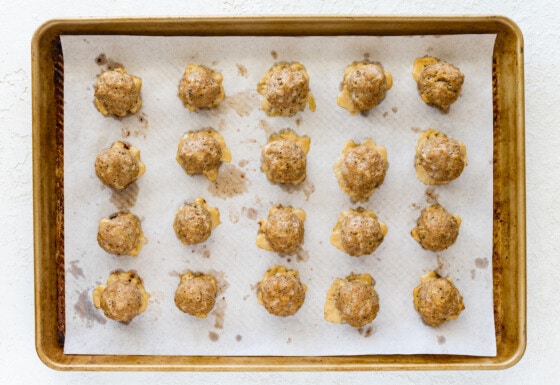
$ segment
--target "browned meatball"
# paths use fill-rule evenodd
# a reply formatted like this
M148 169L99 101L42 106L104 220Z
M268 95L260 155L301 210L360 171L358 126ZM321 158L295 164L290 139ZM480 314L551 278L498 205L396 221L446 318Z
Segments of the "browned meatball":
M100 247L110 254L136 256L140 251L145 240L140 221L134 214L123 212L119 212L101 220L98 225L98 229L97 240Z
M461 92L461 88L464 81L464 76L460 69L449 63L442 61L438 61L426 66L417 79L418 89L421 95L422 100L428 104L439 108L444 111L448 110L451 104L455 103Z
M442 278L432 271L421 278L421 284L414 289L413 293L415 309L419 312L424 323L430 326L437 326L447 321L458 318L460 314L465 308L462 297L458 289L454 285L450 278Z
M258 284L257 293L259 303L264 306L270 314L283 317L293 315L300 309L304 302L305 296L306 286L301 283L298 272L294 270L289 270L282 266L274 266L265 273L262 279Z
M133 114L138 111L142 104L140 95L141 79L135 76L128 74L122 67L117 69L105 71L98 78L94 85L94 102L98 110L105 116L113 115L119 117L123 117L130 113Z
M111 319L125 323L129 323L134 317L145 311L150 296L144 289L141 278L133 272L115 272L110 275L106 285L100 285L94 290L93 297L94 304L96 308L101 308L106 316Z
M212 129L206 129L204 130L187 132L179 141L176 159L181 166L189 175L202 174L212 181L216 180L218 174L218 170L223 161L229 162L231 159L231 155L225 144L223 137Z
M304 66L299 63L281 63L273 66L263 77L257 88L259 93L264 96L261 107L270 116L293 116L298 112L304 110L307 103L310 103L310 109L314 111L314 104L309 87L309 77Z
M450 214L441 206L437 204L428 207L423 210L417 222L417 227L412 230L412 235L419 243L423 248L434 251L441 251L449 247L456 241L459 231L461 220L458 216Z
M355 62L348 66L344 74L344 78L341 85L342 89L337 99L337 104L353 113L370 110L383 101L386 95L387 90L391 88L392 84L392 77L390 73L385 72L381 63L375 62L369 62Z
M212 276L205 274L189 272L181 276L181 280L176 290L174 300L176 305L181 311L200 318L206 318L207 314L212 310L216 302L217 288L216 281Z
M210 236L212 231L219 223L219 214L218 210L207 205L203 199L197 198L193 204L186 204L177 211L174 222L174 229L177 236L182 243L186 245L191 245L201 243L207 240Z
M367 200L379 186L383 183L388 166L386 155L385 148L376 146L373 141L368 139L361 144L355 144L352 140L347 144L335 165L335 173L342 189L355 200L360 201Z
M135 147L120 141L113 144L110 148L103 151L97 156L94 165L96 174L103 184L118 190L123 190L138 179L145 171L145 165L140 159L140 151Z
M206 67L190 64L186 68L182 77L179 83L179 88L178 95L186 108L193 112L199 109L207 109L214 108L224 99L225 95L222 85L222 75Z
M441 185L449 183L459 177L463 171L466 164L466 149L464 144L435 130L431 129L422 134L417 144L415 162L418 178L426 184L433 185Z
M306 178L306 169L307 161L306 156L309 149L310 141L308 137L300 137L290 130L284 130L271 136L268 143L262 149L262 164L261 168L271 182L283 184L292 184L296 185L302 183Z
M358 257L364 255L368 255L374 252L382 242L387 231L386 225L379 222L375 213L359 207L357 210L349 210L341 214L331 237L331 243L336 247L352 256Z
M305 213L301 210L288 207L277 206L270 209L268 218L260 221L259 235L257 237L257 245L262 248L284 254L292 254L296 252L303 243L304 239L304 227Z
M330 322L341 323L347 323L353 327L361 327L373 321L376 317L379 310L379 298L374 288L375 282L370 274L362 274L358 275L352 274L344 279L336 279L327 294L324 310L324 319Z

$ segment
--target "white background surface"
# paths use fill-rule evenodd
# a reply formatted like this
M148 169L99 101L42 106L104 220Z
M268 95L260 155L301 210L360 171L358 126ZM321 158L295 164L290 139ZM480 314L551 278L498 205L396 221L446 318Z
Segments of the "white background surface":
M8 384L77 384L134 383L138 385L158 383L223 384L258 384L265 383L288 384L363 384L378 383L413 384L492 384L497 383L520 384L557 384L559 375L560 339L556 324L560 311L555 297L560 290L560 264L559 260L560 200L556 187L560 177L560 167L557 149L560 139L560 121L557 64L560 60L558 49L560 38L557 23L560 18L560 3L555 0L513 1L502 4L476 0L467 4L438 0L429 2L384 0L372 3L357 1L273 1L209 1L202 3L191 1L178 2L166 0L157 2L100 0L81 4L73 1L45 2L35 1L3 2L0 20L0 121L3 135L0 141L0 162L2 169L0 176L0 242L2 261L0 272L0 285L3 295L3 308L0 320L0 382ZM48 19L62 17L97 16L135 16L293 14L376 14L399 15L494 14L507 15L521 27L525 40L527 214L528 347L524 357L515 367L502 371L436 372L276 373L64 373L53 371L42 364L35 353L34 338L32 215L30 42L34 30Z

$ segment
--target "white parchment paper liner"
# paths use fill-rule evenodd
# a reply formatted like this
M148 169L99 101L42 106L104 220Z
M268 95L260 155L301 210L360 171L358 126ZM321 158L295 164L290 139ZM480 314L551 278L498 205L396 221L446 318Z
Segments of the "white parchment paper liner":
M491 60L494 35L463 35L457 36L371 37L153 37L131 36L62 36L65 67L65 207L66 327L65 354L268 355L324 355L416 353L496 355L492 294L492 183L493 145ZM363 206L376 212L390 229L383 243L373 255L354 259L332 247L328 238L340 212L356 206L339 188L331 168L348 139L360 141L369 136L387 149L390 166L385 182ZM305 111L292 118L269 118L261 111L256 86L262 75L276 61L298 61L306 65L317 106L316 112ZM334 279L352 273L372 273L380 299L380 312L372 324L359 329L323 321L323 306L326 292ZM469 163L459 180L430 190L415 177L413 158L419 131L432 127L466 143ZM297 190L271 185L260 171L260 149L271 132L288 127L311 138L306 182ZM347 64L365 57L380 61L395 80L385 100L366 116L352 116L335 104L342 75ZM106 319L91 303L91 291L115 269L137 270L151 296L147 311L126 325ZM221 176L216 186L202 177L189 177L174 160L178 141L184 132L210 126L221 132L233 154L232 163L221 168ZM424 104L419 97L411 73L413 60L428 53L459 66L466 77L462 95L446 115ZM135 115L120 120L103 117L93 106L93 84L98 74L114 61L123 64L128 71L142 78L143 108ZM466 308L459 318L434 329L424 325L413 307L412 292L421 275L432 269L452 278L464 297ZM276 203L302 208L307 212L305 243L299 256L283 258L254 246L259 222ZM271 317L257 302L255 288L265 270L278 263L297 269L308 288L306 302L295 316L286 318ZM148 170L125 194L115 194L96 179L93 166L96 155L117 140L124 140L138 147ZM176 96L179 79L187 63L204 64L222 73L227 98L216 110L189 113ZM107 255L96 243L98 220L124 207L139 216L148 241L137 258ZM439 254L423 250L409 235L422 208L435 200L463 220L457 243ZM188 270L213 272L222 285L215 311L205 319L192 318L176 309L173 298L180 274ZM221 212L222 223L205 244L187 248L176 239L172 225L178 206L202 196Z

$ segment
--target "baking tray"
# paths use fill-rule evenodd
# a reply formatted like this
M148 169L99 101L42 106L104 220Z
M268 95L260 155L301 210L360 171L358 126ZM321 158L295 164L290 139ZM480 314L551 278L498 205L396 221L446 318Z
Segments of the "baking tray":
M39 357L49 367L60 370L167 370L228 371L272 371L335 370L502 369L512 366L522 358L526 345L526 273L525 214L524 106L523 39L520 30L511 20L500 16L401 17L386 16L295 16L291 17L195 18L136 18L53 20L46 23L37 30L32 41L33 137L33 156L36 346ZM494 181L493 273L497 355L490 357L451 355L389 355L266 357L230 356L76 355L64 354L64 192L63 169L64 97L63 93L64 69L60 39L62 35L232 36L308 36L365 35L378 36L472 34L477 33L496 34L493 57Z

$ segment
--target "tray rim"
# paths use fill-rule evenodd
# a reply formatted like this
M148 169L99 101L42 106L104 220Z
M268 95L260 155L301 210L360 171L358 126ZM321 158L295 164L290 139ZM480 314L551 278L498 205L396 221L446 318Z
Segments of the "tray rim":
M504 369L513 366L522 358L526 347L526 253L525 208L524 90L523 36L518 26L511 20L503 16L348 16L285 16L109 18L55 19L47 21L36 30L31 43L32 62L34 253L35 315L36 351L42 362L49 367L59 370L161 370L222 371L395 370ZM53 220L48 217L57 213L56 204L47 200L55 186L43 164L52 158L47 145L51 139L46 131L55 118L49 110L49 101L54 101L53 85L48 83L49 64L41 60L51 47L46 44L59 35L114 34L150 35L291 35L338 35L342 27L344 34L389 35L494 33L504 39L503 66L509 66L516 82L503 98L513 103L514 116L500 117L501 110L495 105L495 118L513 124L507 128L517 141L498 145L512 153L510 161L514 163L513 179L504 182L505 196L511 199L500 203L507 207L504 216L495 219L494 236L507 226L506 245L500 247L514 251L513 255L498 253L512 270L507 279L517 281L513 286L504 289L514 296L515 314L506 320L514 330L506 350L493 357L442 355L369 355L361 356L241 357L74 355L65 355L56 340L56 331L48 330L49 308L57 299L52 291L44 290L47 275L57 278L48 262L54 241L54 229L44 229ZM515 223L510 223L512 206L515 210Z

